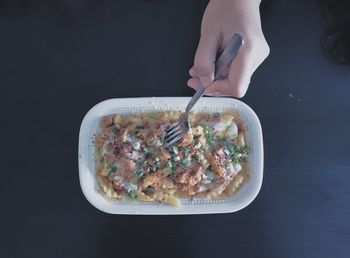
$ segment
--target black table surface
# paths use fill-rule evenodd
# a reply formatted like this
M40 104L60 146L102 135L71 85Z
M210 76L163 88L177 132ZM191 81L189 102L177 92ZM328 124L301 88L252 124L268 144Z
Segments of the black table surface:
M350 257L350 136L350 67L333 65L323 56L320 46L320 38L324 25L317 1L265 1L263 8L263 28L271 49L270 56L254 75L247 95L242 99L258 113L263 128L265 157L264 180L260 194L250 206L236 213L211 215L171 216L142 216L110 215L97 210L84 198L79 185L77 148L80 123L86 112L95 104L105 99L117 97L158 96L190 96L194 92L185 86L199 36L200 21L207 1L136 0L128 1L23 1L0 1L0 145L0 168L1 176L0 199L0 257L244 257L291 258Z

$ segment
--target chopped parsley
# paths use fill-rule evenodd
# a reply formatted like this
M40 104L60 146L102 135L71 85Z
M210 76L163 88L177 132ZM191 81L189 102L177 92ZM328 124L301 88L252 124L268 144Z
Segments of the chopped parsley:
M249 146L245 145L247 146L243 147L242 152L241 150L242 158L243 160L247 158L250 150Z
M152 164L151 167L151 171L153 172L157 171L158 167L157 164Z
M240 146L237 145L233 143L231 143L226 146L227 148L231 153L231 154L236 152L240 152Z
M204 131L205 137L208 143L211 144L213 141L213 128L212 128L207 125L204 126Z
M247 146L246 146L242 148L239 146L233 143L227 144L229 145L224 146L224 151L226 148L229 152L229 156L228 154L227 159L231 159L233 163L233 164L237 164L240 159L243 160L247 158L248 156L249 151L249 147Z
M151 112L153 111L149 112L146 113L147 117L154 119L157 117L157 112Z
M203 172L202 176L204 183L207 184L211 183L213 179L213 177L208 175L204 173Z
M148 161L144 160L141 159L136 161L136 166L132 169L132 173L138 175L138 177L142 177L144 174L144 166L148 163L146 162Z
M167 161L167 165L173 172L176 168L176 163L174 161L170 160Z
M136 161L136 164L140 166L146 163L147 163L147 161L140 159Z
M136 189L128 189L128 192L127 193L129 198L134 199L138 198L137 197L137 194Z
M107 167L109 171L109 173L113 173L117 171L117 167L113 164L108 165Z
M191 157L198 163L200 162L200 160L197 154L195 154Z
M154 158L154 157L156 154L156 149L154 148L148 148L146 153L145 156L147 159L150 158Z
M230 162L226 164L226 169L228 170L232 170L233 168L233 164Z
M190 150L188 147L184 147L184 154L186 158L189 154Z
M141 169L136 167L132 169L132 173L138 176L138 177L142 177L144 174L144 173L143 169Z
M184 167L188 167L189 165L189 160L187 159L183 159L181 163L182 166Z

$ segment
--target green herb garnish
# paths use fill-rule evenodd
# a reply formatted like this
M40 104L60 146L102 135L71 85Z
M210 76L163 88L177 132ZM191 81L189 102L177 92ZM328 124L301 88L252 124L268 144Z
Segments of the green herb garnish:
M185 167L188 167L189 165L189 160L187 159L183 159L185 160L182 160L181 164Z
M242 158L244 161L248 156L250 150L249 146L245 145L247 146L243 147L242 152L241 150Z
M153 172L157 171L158 167L156 164L153 164L151 167L151 171Z
M148 148L146 154L145 152L145 156L148 160L148 158L154 158L154 157L156 153L156 149L154 148Z
M186 147L184 147L184 154L186 158L189 154L190 150L190 149Z
M235 144L233 143L231 143L226 146L227 148L231 153L235 151Z
M136 199L137 198L137 194L136 189L128 189L128 192L127 193L129 198Z
M211 144L213 140L213 128L212 128L207 125L205 125L204 128L204 132L206 139L209 144Z
M109 173L113 173L117 171L117 167L116 166L112 164L113 165L110 165L107 167L109 171Z
M101 157L99 160L100 163L103 163L104 161L104 157Z
M140 159L136 161L136 164L140 166L144 164L146 161L147 163L147 161Z
M233 168L233 164L229 162L229 163L226 164L226 169L228 170L232 170Z
M176 163L174 161L170 160L167 161L167 165L173 172L176 168Z
M132 173L136 175L138 175L138 177L142 177L144 174L144 173L143 169L136 167L132 169Z
M198 163L200 162L199 158L197 154L195 154L191 157Z
M240 146L237 145L233 143L231 143L227 145L227 149L232 153L236 152L240 152L240 148L241 150Z
M203 172L202 177L205 183L212 183L210 182L214 179L213 178L212 176L208 176L208 175L204 173Z
M249 147L247 146L246 146L242 148L240 146L233 143L231 143L224 146L224 150L226 150L226 148L229 152L229 156L228 154L227 159L231 159L233 163L233 164L237 164L239 161L240 160L245 160L248 156L249 151Z
M150 118L155 119L157 116L157 112L147 112L146 115Z

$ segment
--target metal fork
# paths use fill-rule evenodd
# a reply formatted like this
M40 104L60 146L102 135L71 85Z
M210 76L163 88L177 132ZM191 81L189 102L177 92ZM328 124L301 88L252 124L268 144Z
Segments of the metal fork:
M197 102L203 95L206 89L207 88L201 85L191 99L186 108L185 113L181 115L178 121L172 124L165 130L166 134L162 147L164 148L169 146L175 143L184 137L186 133L190 130L189 113L193 107ZM244 44L243 37L239 34L235 33L226 47L217 60L215 64L215 72L214 81L218 79L222 75L225 70L230 64L236 55L241 46Z

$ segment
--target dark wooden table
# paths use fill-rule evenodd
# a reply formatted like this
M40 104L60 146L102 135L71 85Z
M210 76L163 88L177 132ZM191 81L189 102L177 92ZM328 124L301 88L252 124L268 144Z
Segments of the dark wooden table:
M312 1L266 0L263 7L263 25L266 37L271 47L271 55L253 76L249 91L244 99L257 113L262 123L265 147L265 167L263 187L257 199L246 209L234 214L190 216L120 216L104 214L90 205L81 192L78 178L77 149L79 126L84 115L93 105L107 98L141 96L189 96L194 92L185 86L187 71L191 64L198 39L200 22L207 1L154 1L82 1L16 1L0 1L0 168L1 176L0 199L0 257L218 257L315 258L326 257L349 258L350 252L350 67L332 65L322 55L319 39L324 26L318 5Z

